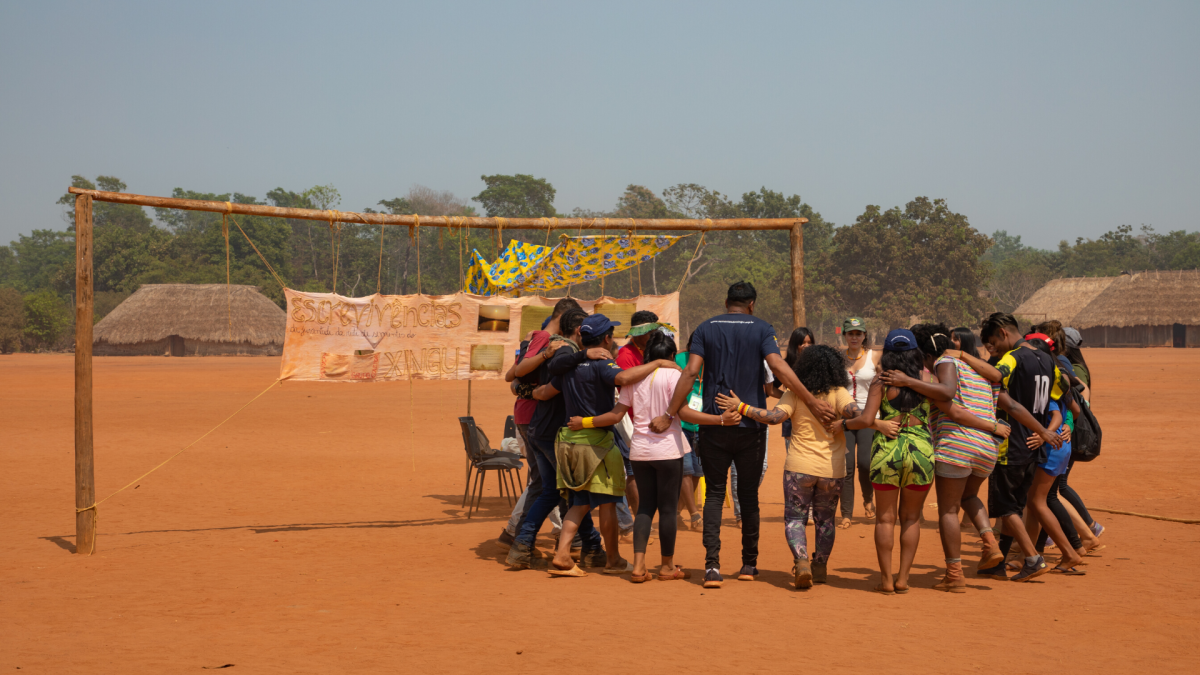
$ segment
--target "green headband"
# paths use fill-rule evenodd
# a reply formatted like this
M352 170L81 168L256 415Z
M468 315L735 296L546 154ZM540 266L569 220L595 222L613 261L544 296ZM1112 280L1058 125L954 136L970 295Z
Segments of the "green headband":
M630 328L627 334L630 337L638 337L649 333L661 328L671 333L675 333L679 332L674 327L669 324L658 322L653 323L641 324Z

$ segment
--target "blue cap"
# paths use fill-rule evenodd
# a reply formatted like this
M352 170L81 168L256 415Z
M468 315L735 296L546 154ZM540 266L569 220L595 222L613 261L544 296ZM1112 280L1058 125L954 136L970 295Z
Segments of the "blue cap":
M917 349L917 342L914 334L909 329L894 329L889 332L884 343L884 349L891 351L905 351Z
M581 337L585 339L590 339L604 335L609 330L622 323L609 320L605 315L599 314L594 314L584 319L580 328Z

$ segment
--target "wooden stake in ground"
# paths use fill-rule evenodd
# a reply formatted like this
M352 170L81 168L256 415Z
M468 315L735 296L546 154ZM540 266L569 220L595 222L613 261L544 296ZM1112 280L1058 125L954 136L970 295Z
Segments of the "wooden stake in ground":
M804 262L803 239L803 224L806 220L798 220L792 225L790 233L791 272L793 313L793 328L801 327L806 325L806 316L804 290Z
M75 204L76 268L75 347L75 463L76 553L89 554L94 550L96 509L89 507L95 504L93 449L92 383L93 317L93 201L90 195L78 195Z

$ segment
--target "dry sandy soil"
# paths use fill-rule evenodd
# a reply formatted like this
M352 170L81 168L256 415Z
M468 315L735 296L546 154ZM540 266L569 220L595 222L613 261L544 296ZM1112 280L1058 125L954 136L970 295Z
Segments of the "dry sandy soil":
M861 519L837 536L829 585L802 593L791 589L781 515L782 442L773 431L766 479L760 580L706 591L697 582L630 584L627 578L550 579L543 571L507 571L495 541L510 510L490 482L479 514L468 520L461 506L465 457L456 417L465 413L467 383L378 384L284 383L161 470L101 506L96 555L73 555L72 357L68 355L0 356L0 672L186 673L233 664L229 672L566 672L778 672L810 667L839 672L1197 672L1192 649L1198 626L1200 527L1101 513L1107 548L1082 577L1045 576L1031 585L973 580L965 596L932 592L942 557L933 521L925 524L911 594L885 597L868 591L877 580L870 527ZM1091 350L1087 353L1099 382L1093 406L1106 431L1103 457L1075 469L1071 480L1089 505L1194 519L1200 512L1188 457L1195 458L1188 412L1200 377L1200 350ZM204 433L268 385L279 371L277 358L96 358L96 477L99 496L104 497ZM501 383L475 384L474 415L496 440L513 401ZM703 561L700 533L681 532L677 560L693 570ZM725 568L737 570L737 532L726 518ZM979 548L971 540L963 555L973 570Z

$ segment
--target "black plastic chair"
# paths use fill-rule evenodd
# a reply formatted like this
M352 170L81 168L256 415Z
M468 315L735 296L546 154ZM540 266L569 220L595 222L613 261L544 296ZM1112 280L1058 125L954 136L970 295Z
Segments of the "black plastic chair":
M464 491L463 506L468 506L468 519L479 507L487 471L496 472L501 497L507 497L510 506L514 504L516 499L523 487L520 471L523 466L518 454L501 451L484 452L492 448L482 448L473 417L459 417L464 443L464 447L468 460L467 479ZM474 482L471 481L474 472ZM515 470L516 476L511 475Z

